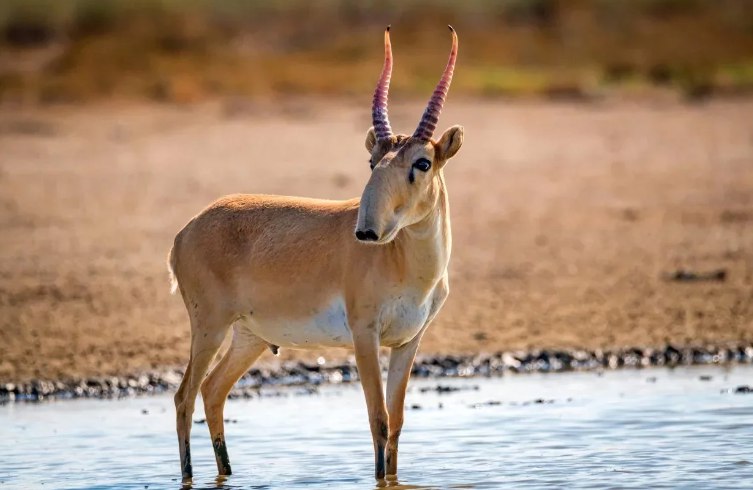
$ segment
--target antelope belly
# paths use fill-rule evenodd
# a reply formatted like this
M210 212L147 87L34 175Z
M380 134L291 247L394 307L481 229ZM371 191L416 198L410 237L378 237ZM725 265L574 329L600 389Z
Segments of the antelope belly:
M274 317L261 315L255 317L246 322L252 332L266 341L281 347L296 348L339 347L352 347L352 336L347 323L347 317L343 299L338 297L322 308L314 309L309 317L288 317L283 315Z

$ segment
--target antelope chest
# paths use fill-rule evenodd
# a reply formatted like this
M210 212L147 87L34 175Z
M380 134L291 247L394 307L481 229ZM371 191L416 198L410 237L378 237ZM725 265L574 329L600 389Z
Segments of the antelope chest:
M382 305L378 318L378 323L381 327L380 336L380 344L388 347L401 345L411 340L418 334L425 324L433 309L435 292L423 298L419 293L407 290L396 295Z

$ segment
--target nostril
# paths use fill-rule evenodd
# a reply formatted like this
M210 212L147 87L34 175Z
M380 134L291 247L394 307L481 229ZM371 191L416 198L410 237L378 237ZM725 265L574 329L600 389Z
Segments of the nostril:
M361 241L378 241L378 235L371 229L365 231L357 230L355 233L357 239Z

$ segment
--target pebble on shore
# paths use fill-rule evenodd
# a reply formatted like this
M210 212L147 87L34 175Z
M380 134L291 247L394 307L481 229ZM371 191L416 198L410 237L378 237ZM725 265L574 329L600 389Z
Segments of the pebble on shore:
M429 356L421 356L415 362L412 372L413 377L428 378L494 376L516 373L578 371L665 366L753 363L753 344L741 344L700 347L696 346L678 347L669 344L661 348L632 348L616 350L538 350L526 352L500 352L492 354ZM36 402L51 399L101 398L117 398L171 391L177 389L183 374L181 370L173 369L130 376L108 376L54 381L46 380L33 380L27 383L0 383L0 403L17 402ZM339 384L359 380L354 362L328 364L324 362L313 364L290 362L283 364L279 370L252 369L243 376L231 393L230 398L250 398L259 396L261 387L299 386L304 394L316 393L316 387L324 383ZM442 393L443 386L429 389ZM742 389L748 387L739 387L736 393L748 393Z

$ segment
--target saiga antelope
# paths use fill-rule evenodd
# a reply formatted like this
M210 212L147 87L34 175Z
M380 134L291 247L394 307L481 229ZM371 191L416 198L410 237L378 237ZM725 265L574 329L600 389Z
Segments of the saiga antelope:
M168 261L174 291L179 288L190 318L191 334L190 360L175 399L179 448L184 481L193 477L189 441L196 395L200 388L220 476L231 473L224 435L223 410L228 391L266 349L291 348L353 347L367 407L375 455L375 478L397 475L397 455L407 383L420 339L448 296L448 266L451 249L450 217L443 168L463 144L463 127L452 126L436 141L432 137L452 79L458 48L457 36L451 26L452 46L449 61L413 135L394 135L387 117L387 98L393 62L388 27L385 33L385 62L373 98L373 127L368 130L365 143L373 170L360 199L341 201L262 195L232 195L221 198L192 219L176 236ZM385 400L378 356L379 346L391 347ZM209 375L204 378L231 325L233 329L232 345Z

